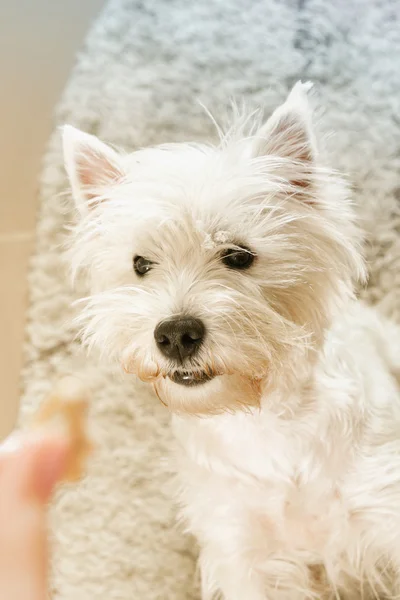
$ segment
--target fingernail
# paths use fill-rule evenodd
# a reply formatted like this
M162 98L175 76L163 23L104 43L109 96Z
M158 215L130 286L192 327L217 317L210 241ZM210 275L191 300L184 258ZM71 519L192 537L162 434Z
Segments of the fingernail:
M23 446L23 442L22 438L20 434L14 432L7 437L0 445L0 453L7 454L12 454L19 451Z

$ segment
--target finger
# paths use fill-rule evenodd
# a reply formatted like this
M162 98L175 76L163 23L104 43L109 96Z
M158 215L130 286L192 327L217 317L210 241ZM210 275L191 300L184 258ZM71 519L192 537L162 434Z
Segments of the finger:
M8 444L8 449L0 451L0 583L1 597L17 600L45 600L46 596L48 558L47 554L46 503L65 468L68 451L68 442L63 440L48 438L44 439L14 440Z
M8 438L0 447L0 477L5 484L1 487L8 486L7 497L10 501L16 496L33 497L42 502L48 501L55 486L62 477L65 471L70 449L70 442L65 438L59 436L38 434L22 437L19 433Z
M46 515L45 506L37 502L31 503L25 503L16 502L13 507L13 512L4 512L4 502L0 509L0 528L1 532L0 555L0 592L1 598L8 598L14 600L45 600L47 589L48 565L46 521Z

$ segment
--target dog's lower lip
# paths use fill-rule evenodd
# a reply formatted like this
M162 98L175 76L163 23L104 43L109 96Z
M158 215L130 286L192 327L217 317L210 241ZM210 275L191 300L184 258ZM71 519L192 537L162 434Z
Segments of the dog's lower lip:
M175 372L169 377L174 383L188 387L193 386L197 386L205 383L213 378L213 377L204 372L197 373L191 372Z

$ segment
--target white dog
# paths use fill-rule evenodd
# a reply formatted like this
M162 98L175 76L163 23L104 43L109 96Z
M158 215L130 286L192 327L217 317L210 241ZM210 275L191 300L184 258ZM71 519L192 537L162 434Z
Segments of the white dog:
M92 290L82 314L84 341L154 386L159 399L173 411L174 430L183 449L178 461L179 495L188 528L200 540L203 599L221 597L227 600L301 600L307 598L360 598L395 595L400 592L400 404L398 375L400 370L400 329L354 299L354 284L365 279L360 240L345 183L324 165L314 131L307 86L298 82L283 105L262 125L257 116L239 117L218 145L170 144L121 155L97 139L67 126L64 130L65 161L80 218L73 237L72 268L86 273Z

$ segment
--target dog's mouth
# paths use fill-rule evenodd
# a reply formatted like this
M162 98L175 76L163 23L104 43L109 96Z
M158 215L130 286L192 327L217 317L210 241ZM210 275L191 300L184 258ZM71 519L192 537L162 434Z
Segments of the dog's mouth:
M174 383L188 387L197 386L201 385L211 380L214 376L209 374L204 371L197 372L191 371L176 371L168 376Z

